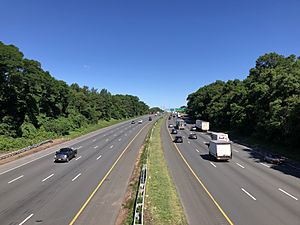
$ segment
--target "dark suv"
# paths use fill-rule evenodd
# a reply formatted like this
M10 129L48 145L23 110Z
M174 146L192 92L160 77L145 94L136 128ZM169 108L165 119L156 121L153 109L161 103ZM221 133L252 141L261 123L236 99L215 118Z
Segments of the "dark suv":
M183 143L183 139L182 136L175 136L174 142L177 143Z

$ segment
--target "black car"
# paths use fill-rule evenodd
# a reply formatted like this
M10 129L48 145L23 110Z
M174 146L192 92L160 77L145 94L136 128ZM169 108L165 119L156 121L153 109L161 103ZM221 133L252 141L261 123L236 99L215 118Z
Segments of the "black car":
M67 162L73 158L75 158L77 154L77 150L72 148L63 148L61 149L55 153L54 160L54 162Z
M149 121L152 121L152 117L149 117Z
M131 124L135 124L135 121L131 121Z
M175 136L174 142L177 143L183 143L183 139L182 136Z
M174 127L171 131L171 134L177 134L178 132Z
M189 135L189 139L197 139L197 137L196 133L190 133Z

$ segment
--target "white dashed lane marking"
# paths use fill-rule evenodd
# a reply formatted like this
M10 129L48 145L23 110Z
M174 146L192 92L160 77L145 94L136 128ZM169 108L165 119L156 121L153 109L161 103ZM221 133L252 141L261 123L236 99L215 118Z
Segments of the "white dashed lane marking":
M292 198L297 201L299 199L294 196L290 194L284 190L280 188L278 190L282 192Z
M47 180L53 176L55 175L53 174L50 175L42 180L42 182L46 181Z
M238 166L244 169L245 167L238 163L236 163Z
M210 164L216 168L216 165L214 163L210 162Z
M20 176L8 182L8 184L12 183L22 178L23 177L25 176L23 175Z
M27 218L22 221L19 225L22 225L30 219L34 214L30 214Z
M71 180L74 181L82 174L80 173Z
M256 198L243 188L241 188L241 190L254 200L256 200Z

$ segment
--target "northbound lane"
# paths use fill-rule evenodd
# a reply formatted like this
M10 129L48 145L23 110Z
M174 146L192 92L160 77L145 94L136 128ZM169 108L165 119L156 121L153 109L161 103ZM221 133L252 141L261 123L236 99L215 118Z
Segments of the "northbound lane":
M299 202L300 192L300 182L298 177L288 175L276 170L272 169L270 165L259 162L252 157L250 149L233 143L233 159L228 162L216 162L208 156L208 149L204 142L209 142L210 138L207 134L197 132L198 140L191 140L187 139L189 132L186 128L185 130L179 132L184 138L184 144L175 144L187 163L209 191L228 217L232 223L237 224L299 224L300 218L300 206ZM206 217L207 215L201 215L201 210L198 210L198 220L197 218L196 209L201 209L203 203L193 206L194 210L190 209L186 210L187 216L190 220L190 224L199 224L202 216ZM190 191L183 189L181 194L185 208L189 208L191 200L196 199L195 194L192 196ZM183 182L194 183L193 179L185 180L175 173L175 182L179 189ZM178 154L176 147L173 145L173 151L165 154ZM169 164L178 163L169 159ZM170 145L172 141L169 134L168 141ZM167 132L167 125L161 128ZM212 223L215 219L211 216L211 220L208 224ZM180 168L185 164L181 159ZM202 186L198 184L198 190ZM196 196L202 196L199 192ZM164 134L163 139L168 137Z

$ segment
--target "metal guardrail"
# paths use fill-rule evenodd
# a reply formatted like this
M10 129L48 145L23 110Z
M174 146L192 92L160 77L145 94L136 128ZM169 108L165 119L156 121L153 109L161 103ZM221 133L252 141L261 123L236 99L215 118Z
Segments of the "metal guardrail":
M5 154L1 156L0 155L0 160L8 158L12 156L17 155L19 154L27 151L40 146L47 143L51 143L54 142L50 139L51 140L46 140L41 142L37 144L34 144L32 145L21 149L7 154Z
M147 166L148 165L144 164L141 171L140 176L139 184L139 188L137 193L135 206L134 217L133 225L143 225L144 205L145 192L147 177Z

